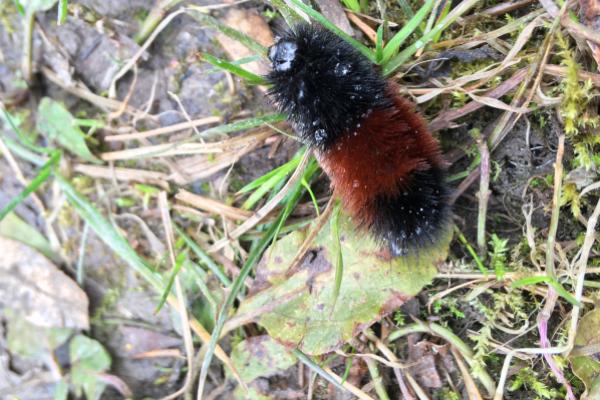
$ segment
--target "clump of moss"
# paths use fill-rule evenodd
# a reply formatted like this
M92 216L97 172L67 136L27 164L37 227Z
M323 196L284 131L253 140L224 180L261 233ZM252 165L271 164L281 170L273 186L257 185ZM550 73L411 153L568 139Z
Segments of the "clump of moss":
M593 83L589 80L583 83L579 82L579 73L580 67L575 58L567 40L558 32L557 37L557 43L560 50L558 54L561 59L561 65L565 66L567 70L566 76L559 88L562 92L563 97L560 108L560 114L563 118L566 135L573 145L576 157L574 161L579 166L589 169L596 164L594 149L600 143L600 135L594 134L593 130L599 126L600 118L589 107L591 101L595 95L593 88Z

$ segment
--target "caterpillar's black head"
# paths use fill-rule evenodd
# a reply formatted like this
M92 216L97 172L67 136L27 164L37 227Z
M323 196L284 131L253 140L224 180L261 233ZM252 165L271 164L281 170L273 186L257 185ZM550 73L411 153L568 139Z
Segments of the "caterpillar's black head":
M275 44L269 48L268 56L272 64L273 70L279 73L284 73L291 70L296 61L296 55L298 48L297 44L292 41L280 41Z
M269 50L269 58L272 63L272 71L267 78L273 85L270 92L280 110L287 114L301 138L310 144L325 149L341 135L352 130L367 115L374 109L389 106L391 102L386 96L386 82L372 63L348 43L336 35L321 26L302 24L296 26L293 32L286 33Z

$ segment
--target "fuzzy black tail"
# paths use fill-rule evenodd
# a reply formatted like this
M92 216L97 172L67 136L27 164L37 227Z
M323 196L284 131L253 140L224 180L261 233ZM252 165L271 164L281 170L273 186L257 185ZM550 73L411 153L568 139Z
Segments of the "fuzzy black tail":
M375 201L376 215L372 228L376 235L389 243L390 249L394 256L405 255L410 252L431 244L447 229L450 212L450 208L448 202L449 190L445 180L445 174L441 169L433 167L428 170L413 172L409 185L401 187L396 194L378 197Z

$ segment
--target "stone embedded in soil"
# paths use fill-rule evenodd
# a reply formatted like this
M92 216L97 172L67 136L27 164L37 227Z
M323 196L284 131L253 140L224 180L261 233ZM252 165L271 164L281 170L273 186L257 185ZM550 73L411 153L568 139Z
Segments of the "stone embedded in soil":
M85 330L89 329L88 308L88 300L86 295L80 287L46 258L34 250L19 242L0 237L0 292L0 308L7 308L19 313L29 322L42 327L55 328L68 328Z
M130 59L137 51L139 47L132 39L125 35L113 32L102 31L80 19L69 18L68 23L60 26L48 26L49 31L68 54L72 65L80 78L98 92L107 91L114 77L121 67L123 63ZM47 51L57 51L51 46ZM64 71L54 71L60 74Z

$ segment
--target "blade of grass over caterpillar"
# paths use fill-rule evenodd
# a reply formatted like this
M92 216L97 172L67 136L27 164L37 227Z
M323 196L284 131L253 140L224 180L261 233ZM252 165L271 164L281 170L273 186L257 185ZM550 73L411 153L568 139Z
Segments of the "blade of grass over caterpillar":
M233 303L244 284L244 282L264 251L277 235L281 227L289 215L300 199L303 192L303 187L299 180L290 192L284 199L285 203L285 207L276 220L270 224L267 230L250 252L239 274L233 282L223 305L218 315L206 352L201 368L198 384L198 393L203 393L204 388L209 368L224 326L228 316L229 311ZM305 167L302 162L298 167L304 170L302 178L309 180L319 168L308 168L311 163Z
M247 83L255 85L264 85L267 83L264 78L249 71L241 67L240 66L213 56L207 53L202 53L202 59L207 62L216 67L223 70L228 71L244 79Z
M299 0L289 0L295 6L307 14L322 25L346 41L366 57L373 62L376 60L375 53L370 49L341 30L320 13L309 6L303 3Z
M389 75L397 70L401 66L420 49L424 47L440 33L479 2L479 0L464 0L456 7L441 21L437 24L428 32L419 39L390 60L384 67L383 70L384 75Z

